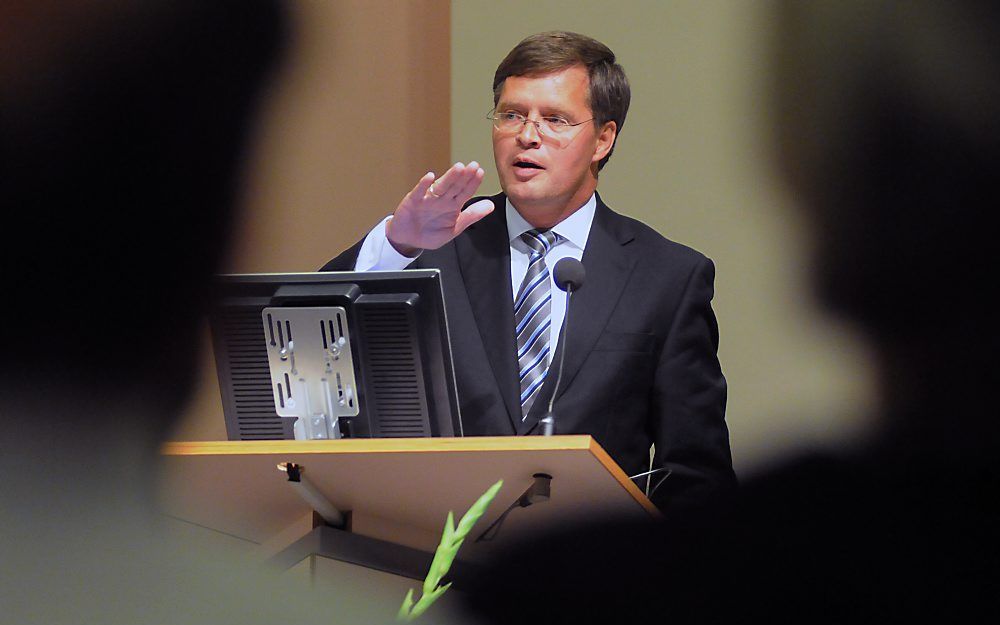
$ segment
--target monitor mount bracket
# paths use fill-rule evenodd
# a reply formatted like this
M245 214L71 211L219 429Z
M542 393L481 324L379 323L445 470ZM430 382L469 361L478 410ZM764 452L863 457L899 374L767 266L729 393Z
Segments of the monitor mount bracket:
M359 401L346 312L344 307L329 307L268 307L263 309L262 314L275 409L280 417L295 418L294 435L296 440L324 440L342 438L340 419L359 415Z

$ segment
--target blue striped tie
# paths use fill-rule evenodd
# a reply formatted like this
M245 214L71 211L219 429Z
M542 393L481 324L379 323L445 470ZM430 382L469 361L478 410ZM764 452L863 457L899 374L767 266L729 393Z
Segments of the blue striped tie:
M546 377L550 358L551 292L549 273L543 257L563 238L551 231L530 230L519 237L531 248L528 269L514 302L514 315L520 382L520 399L522 410L522 420L526 417Z

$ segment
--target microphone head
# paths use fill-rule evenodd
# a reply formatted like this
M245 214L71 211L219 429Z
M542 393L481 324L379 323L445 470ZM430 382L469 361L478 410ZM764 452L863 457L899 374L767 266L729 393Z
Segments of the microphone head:
M558 261L553 268L553 275L556 286L566 292L570 287L574 291L578 290L582 287L585 277L585 269L581 261L571 257L567 257Z

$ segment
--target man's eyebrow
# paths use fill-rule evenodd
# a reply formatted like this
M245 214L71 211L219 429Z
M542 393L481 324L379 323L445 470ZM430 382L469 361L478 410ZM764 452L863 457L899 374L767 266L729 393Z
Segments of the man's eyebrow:
M542 105L538 107L543 116L559 116L568 119L573 117L570 112L558 106L552 106ZM496 110L508 110L525 111L531 108L531 106L516 102L507 102L501 101L495 106Z
M557 106L548 108L544 107L540 107L540 110L547 116L557 116L569 119L573 115L568 111Z
M515 102L503 101L499 101L495 108L498 110L503 109L521 109L528 108L523 105L519 103Z

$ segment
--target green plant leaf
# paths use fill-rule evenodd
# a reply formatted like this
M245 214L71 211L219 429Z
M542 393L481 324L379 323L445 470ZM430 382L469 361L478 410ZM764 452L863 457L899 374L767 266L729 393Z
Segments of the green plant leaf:
M501 479L492 486L473 504L460 521L456 534L460 536L464 540L476 522L481 518L503 484Z
M436 551L423 585L423 594L429 594L439 584L441 579L447 572L450 567L449 552L452 548L451 543L452 536L454 535L454 521L453 512L449 511L446 521L442 538Z
M414 606L413 595L414 591L411 587L405 597L402 605L397 615L397 620L405 621L412 620L413 617L412 612Z
M439 587L429 594L423 595L411 611L411 620L420 616L447 590L451 587L451 583Z
M413 599L414 589L409 590L397 615L397 620L411 621L420 616L451 586L450 582L442 587L438 584L448 572L465 538L493 500L503 484L503 480L499 480L482 495L477 500L463 516L456 528L453 511L449 511L439 545L435 552L430 568L423 584L421 598L414 603Z

